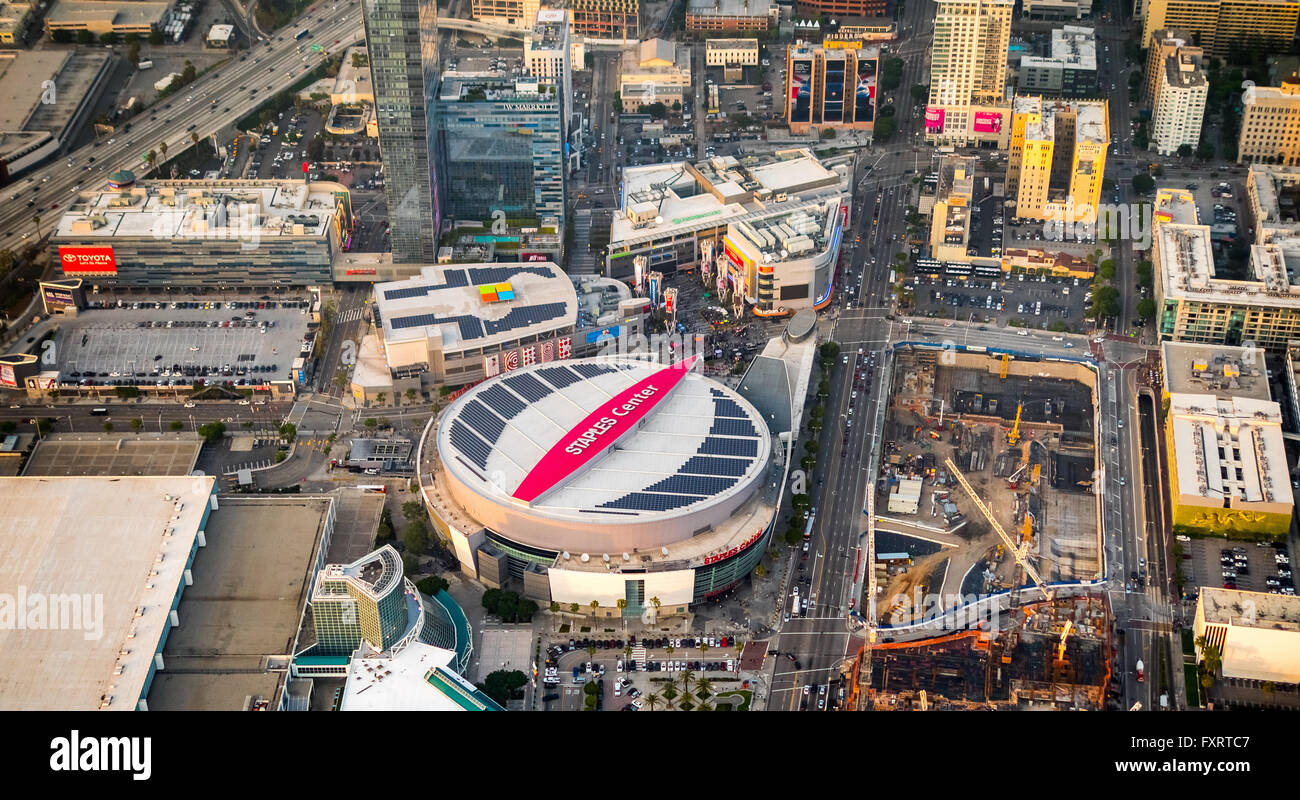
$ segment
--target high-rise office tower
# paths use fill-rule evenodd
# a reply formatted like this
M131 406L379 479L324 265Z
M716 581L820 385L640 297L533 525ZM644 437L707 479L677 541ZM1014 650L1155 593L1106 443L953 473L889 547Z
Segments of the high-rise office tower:
M394 263L434 263L440 222L436 146L435 94L438 80L437 0L365 0L363 4L366 35L385 178L385 189L391 232L391 244Z
M1005 88L1011 20L1015 0L937 0L932 51L929 103L926 112L926 133L931 142L940 144L1005 146L1008 111Z
M558 234L564 234L565 163L562 117L563 108L557 83L554 79L462 76L450 71L444 76L439 95L439 152L443 157L447 215L462 220L529 219L542 228L554 227Z
M1015 201L1015 216L1022 219L1059 220L1071 223L1091 223L1095 221L1100 197L1109 137L1108 111L1106 101L1061 100L1045 101L1040 97L1015 97L1005 194Z
M1300 166L1300 76L1294 73L1282 80L1279 87L1256 87L1244 92L1242 117L1238 145L1237 163L1252 163L1260 160L1285 166Z
M1173 155L1184 145L1196 148L1200 142L1202 125L1208 91L1207 73L1201 48L1186 47L1167 57L1161 66L1159 83L1154 101L1150 141L1152 148L1162 155Z
M1195 36L1194 44L1203 48L1207 55L1226 56L1234 49L1284 49L1295 35L1300 17L1300 0L1149 0L1146 5L1143 27L1142 45L1149 48L1157 31L1174 28L1186 31Z

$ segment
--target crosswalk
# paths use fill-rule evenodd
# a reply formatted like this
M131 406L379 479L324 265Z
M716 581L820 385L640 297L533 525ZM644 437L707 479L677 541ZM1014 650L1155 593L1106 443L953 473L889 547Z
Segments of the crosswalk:
M354 307L339 312L336 318L336 322L341 323L345 323L354 322L361 319L364 311L364 307Z

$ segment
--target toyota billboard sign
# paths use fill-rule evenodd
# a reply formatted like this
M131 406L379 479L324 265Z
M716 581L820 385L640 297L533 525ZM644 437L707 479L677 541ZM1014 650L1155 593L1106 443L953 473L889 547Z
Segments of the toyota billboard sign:
M101 246L99 247L60 247L59 252L61 265L63 273L68 275L77 274L117 275L117 270L112 246Z

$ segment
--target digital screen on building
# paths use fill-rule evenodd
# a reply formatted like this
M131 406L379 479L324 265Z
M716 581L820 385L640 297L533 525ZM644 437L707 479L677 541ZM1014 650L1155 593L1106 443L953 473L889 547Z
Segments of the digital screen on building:
M523 252L521 255L521 262L544 262L550 260L550 256L546 253L528 252Z
M11 388L16 388L17 385L13 366L6 364L0 365L0 385Z
M973 131L980 133L996 133L1001 131L1002 127L1002 114L999 112L975 112L973 122Z
M99 274L116 275L117 271L112 246L84 247L68 247L60 246L59 250L60 260L62 269L65 274Z
M859 59L857 66L857 80L855 100L854 118L855 122L874 122L877 84L877 60L873 58Z
M790 76L790 95L791 99L790 122L795 123L801 122L805 123L811 121L811 88L812 62L808 59L801 59L792 61Z
M925 122L925 127L928 132L942 132L944 128L945 112L944 108L935 108L931 107L926 109Z
M74 297L73 292L69 289L47 286L43 286L42 291L44 304L47 309L53 311L76 306L76 301Z
M825 68L824 95L822 110L822 121L827 122L842 122L844 118L845 73L846 69L845 61L827 60Z

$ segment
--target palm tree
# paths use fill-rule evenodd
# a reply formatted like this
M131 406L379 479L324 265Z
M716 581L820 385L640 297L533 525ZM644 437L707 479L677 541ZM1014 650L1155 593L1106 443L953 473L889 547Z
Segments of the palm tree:
M655 619L657 622L658 616L658 612L660 608L661 604L660 599L656 596L650 598L650 604L654 607L655 611Z
M161 154L161 157L165 160L167 155L168 147L166 141L161 141L158 148Z
M599 607L599 603L596 599L590 602L590 606L592 610L592 614L593 618L594 618Z
M698 645L701 653L701 658L703 661L704 655L709 648L709 646L706 641L701 640Z
M376 401L378 405L383 405L386 399L386 393L381 392L376 395Z
M413 388L408 388L406 391L406 397L409 403L410 402L414 401L417 395L417 391Z
M587 654L588 652L589 659L594 657L596 650L595 646L590 645L586 648Z
M549 609L556 622L556 627L558 627L560 604L556 601L552 600L549 605Z
M664 699L658 692L645 696L645 701L651 711L654 711L656 706L664 701Z
M192 132L191 135L192 144L197 146L200 137L196 132Z
M683 688L685 692L689 692L690 686L695 677L695 674L693 670L687 669L682 672L681 676L683 684Z
M616 605L620 612L620 616L622 619L622 611L626 608L627 602L624 598L620 598L616 600ZM624 617L622 625L625 630L626 627L626 622Z
M36 227L37 235L37 240L40 240L42 238L40 225L41 219L40 215L33 215L33 221Z
M714 691L714 687L712 681L706 677L702 677L697 682L697 694L702 692L707 695L712 695Z
M150 149L145 157L146 162L151 171L157 162L157 151Z
M570 612L574 614L578 613L580 607L578 603L575 602L570 604Z

